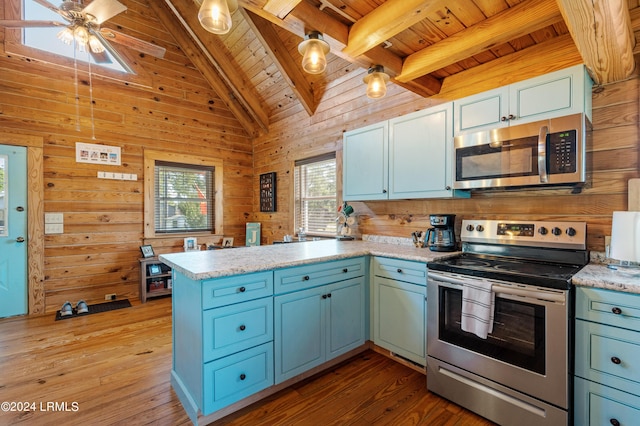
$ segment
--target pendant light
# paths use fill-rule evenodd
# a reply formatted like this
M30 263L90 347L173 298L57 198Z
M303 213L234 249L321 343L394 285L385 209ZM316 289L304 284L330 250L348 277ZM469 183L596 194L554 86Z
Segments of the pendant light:
M232 26L232 13L236 11L238 7L237 0L203 0L198 14L198 18L203 28L208 31L215 34L225 34L229 32Z
M306 35L304 40L298 45L298 50L303 56L302 63L302 67L307 73L314 74L319 74L325 71L326 65L326 59L325 55L329 52L330 48L328 43L323 38L321 33L317 31L313 31Z
M367 84L367 88L366 93L368 97L373 99L385 97L386 93L386 84L389 80L389 75L384 72L383 66L379 65L375 65L370 67L368 71L368 75L363 78L363 81Z

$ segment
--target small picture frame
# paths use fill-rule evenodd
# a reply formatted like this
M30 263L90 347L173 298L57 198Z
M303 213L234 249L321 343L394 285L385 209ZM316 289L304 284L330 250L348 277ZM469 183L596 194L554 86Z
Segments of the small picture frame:
M222 241L222 247L225 248L233 247L234 239L235 238L229 237L224 237Z
M144 245L140 246L140 249L144 258L150 258L155 256L155 254L151 245Z
M184 251L198 251L199 247L197 243L197 239L193 237L187 237L189 238L184 238Z
M149 275L158 275L162 273L162 270L160 265L158 264L151 264L153 265L149 265Z

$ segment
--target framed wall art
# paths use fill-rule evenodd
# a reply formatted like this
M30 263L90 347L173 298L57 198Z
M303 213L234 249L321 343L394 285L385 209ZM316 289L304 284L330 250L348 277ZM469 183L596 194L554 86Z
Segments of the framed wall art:
M271 173L260 174L260 212L276 212L276 172L269 172Z

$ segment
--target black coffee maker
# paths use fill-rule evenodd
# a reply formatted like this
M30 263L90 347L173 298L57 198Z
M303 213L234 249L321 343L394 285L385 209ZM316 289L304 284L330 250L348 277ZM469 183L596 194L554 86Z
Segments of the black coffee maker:
M455 215L451 214L434 214L430 216L430 223L432 227L428 229L425 239L425 245L432 251L438 251L442 252L455 251L457 247L454 228L455 220Z

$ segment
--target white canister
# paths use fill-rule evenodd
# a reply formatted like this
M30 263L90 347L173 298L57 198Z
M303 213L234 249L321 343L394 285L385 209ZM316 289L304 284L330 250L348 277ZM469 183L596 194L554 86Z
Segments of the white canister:
M640 212L634 211L614 211L613 214L611 239L610 258L622 261L640 262Z

